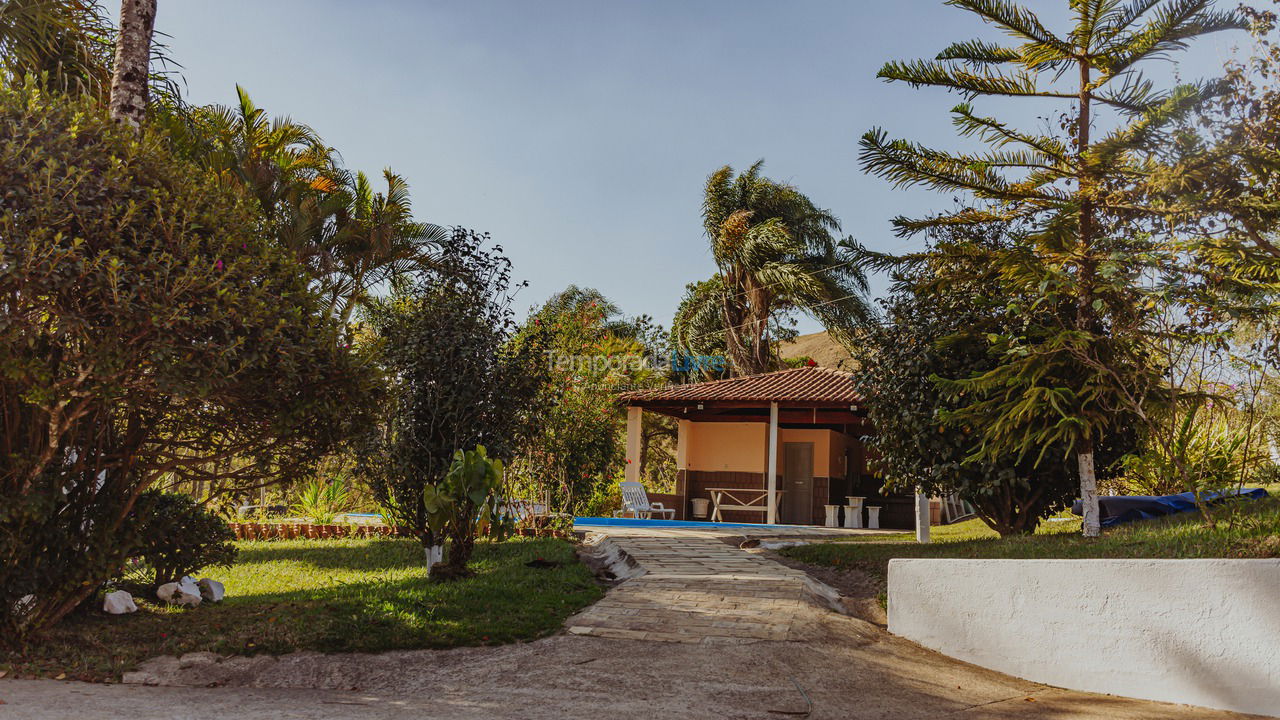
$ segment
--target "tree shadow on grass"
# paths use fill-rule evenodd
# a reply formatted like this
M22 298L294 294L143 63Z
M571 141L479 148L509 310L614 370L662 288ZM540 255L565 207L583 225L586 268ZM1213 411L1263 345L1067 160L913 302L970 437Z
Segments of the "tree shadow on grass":
M77 679L115 678L149 657L207 651L223 654L280 654L298 650L367 652L493 644L533 639L559 630L565 618L599 598L602 593L589 569L573 561L573 548L567 544L538 541L479 546L476 577L445 583L432 582L423 575L388 574L343 582L337 573L332 584L321 587L295 588L281 587L229 595L225 602L177 612L142 601L138 614L110 617L96 610L70 619L20 656L0 656L0 665L16 669L18 674L66 674ZM374 553L364 559L362 546L291 547L285 543L253 547L240 559L263 564L260 570L270 574L272 561L327 563L336 568L405 568ZM564 561L559 568L526 567L525 563L538 556ZM421 565L420 557L408 552L408 562ZM360 560L343 557L359 553Z
M263 541L242 546L236 560L238 565L284 562L307 565L319 569L364 571L395 570L424 565L424 549L417 540L398 538L377 538L373 539ZM564 560L572 560L573 552L564 552L568 546L561 540L534 539L530 540L512 539L502 543L480 542L476 544L472 563L482 570L493 564L520 564L548 555L564 555Z
M236 564L268 564L280 562L300 563L323 569L368 571L397 569L423 563L422 546L413 540L380 538L367 540L266 541L257 543L241 548L236 560Z

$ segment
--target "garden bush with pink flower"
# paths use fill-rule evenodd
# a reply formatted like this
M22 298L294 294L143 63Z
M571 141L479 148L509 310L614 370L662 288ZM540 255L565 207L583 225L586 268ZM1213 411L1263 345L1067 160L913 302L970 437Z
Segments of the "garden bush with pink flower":
M177 478L264 483L303 472L362 425L376 396L375 373L343 345L339 325L325 312L302 265L264 232L260 216L204 171L174 157L163 134L148 130L138 134L110 121L101 107L44 93L33 84L0 89L0 334L0 458L0 639L13 640L47 629L94 595L139 547L140 524L126 521L142 494L160 480Z

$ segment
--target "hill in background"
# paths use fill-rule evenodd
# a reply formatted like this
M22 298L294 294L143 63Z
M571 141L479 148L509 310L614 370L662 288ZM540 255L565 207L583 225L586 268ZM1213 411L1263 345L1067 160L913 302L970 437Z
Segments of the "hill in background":
M797 336L793 341L784 342L779 345L779 353L782 358L787 359L809 357L822 367L847 371L852 371L856 365L848 351L831 337L827 331Z

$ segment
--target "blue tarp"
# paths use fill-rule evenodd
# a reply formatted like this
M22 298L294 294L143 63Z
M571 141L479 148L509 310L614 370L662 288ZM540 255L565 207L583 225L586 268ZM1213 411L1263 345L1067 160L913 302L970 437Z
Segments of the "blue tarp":
M1173 495L1159 496L1104 496L1099 498L1101 521L1102 526L1107 527L1123 523L1147 519L1196 510L1195 493L1188 492ZM1250 488L1229 491L1225 493L1209 492L1200 494L1202 499L1212 504L1236 497L1252 499L1260 499L1268 497L1268 491L1260 488ZM1072 506L1072 513L1078 516L1082 514L1082 504L1078 499Z

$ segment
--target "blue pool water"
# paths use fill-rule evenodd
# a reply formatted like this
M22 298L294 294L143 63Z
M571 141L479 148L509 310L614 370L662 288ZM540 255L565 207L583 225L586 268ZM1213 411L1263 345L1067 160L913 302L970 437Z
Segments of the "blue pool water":
M610 517L575 517L575 526L647 527L698 528L775 528L782 529L793 528L796 526L744 523L712 522L708 521L687 521L655 519L616 518Z
M684 521L657 519L618 518L610 517L575 517L575 526L645 527L698 528L769 528L788 529L796 526L746 523L737 523L702 521ZM348 517L373 518L381 518L381 514L373 513L343 513Z

